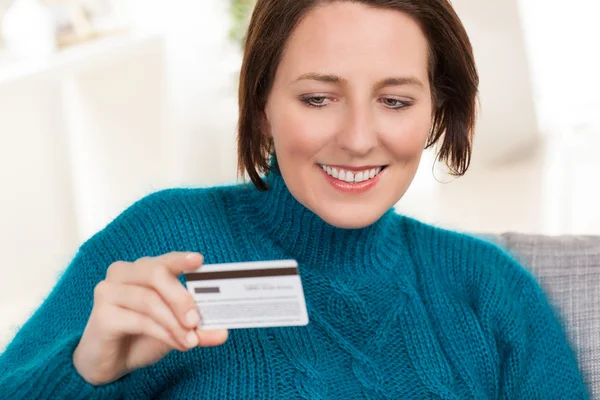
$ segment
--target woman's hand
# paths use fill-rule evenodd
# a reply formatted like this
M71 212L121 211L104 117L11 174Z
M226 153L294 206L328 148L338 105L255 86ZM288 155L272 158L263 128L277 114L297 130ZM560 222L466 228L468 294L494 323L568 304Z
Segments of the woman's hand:
M174 349L185 351L197 346L207 347L223 344L227 339L228 331L200 331L196 329L200 318L193 298L177 278L182 272L196 269L203 263L203 257L196 253L177 253L173 252L154 258L141 258L133 263L115 262L108 269L105 280L100 282L95 288L93 309L82 337L73 355L74 366L86 381L94 385L105 384L116 380L134 370L156 363Z

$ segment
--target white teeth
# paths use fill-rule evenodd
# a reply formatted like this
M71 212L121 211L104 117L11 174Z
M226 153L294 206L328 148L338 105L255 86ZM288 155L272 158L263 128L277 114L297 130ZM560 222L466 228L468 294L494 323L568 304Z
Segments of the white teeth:
M382 168L380 167L354 173L355 172L349 171L339 170L336 168L325 165L320 165L323 170L329 175L336 179L349 183L359 183L373 178L381 172Z

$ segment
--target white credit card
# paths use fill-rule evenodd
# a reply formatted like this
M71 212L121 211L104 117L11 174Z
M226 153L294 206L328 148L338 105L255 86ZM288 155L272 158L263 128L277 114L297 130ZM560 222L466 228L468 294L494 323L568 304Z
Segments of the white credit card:
M198 327L203 330L296 326L308 324L308 317L303 290L298 270L298 263L294 260L282 260L280 261L269 261L203 265L197 270L185 273L187 289L196 302L201 318Z

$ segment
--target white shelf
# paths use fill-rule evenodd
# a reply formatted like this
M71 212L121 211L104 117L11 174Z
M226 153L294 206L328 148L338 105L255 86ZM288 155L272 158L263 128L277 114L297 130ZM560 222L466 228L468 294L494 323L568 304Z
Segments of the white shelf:
M130 57L135 52L143 52L147 49L154 48L157 42L162 40L162 36L157 33L148 33L146 34L126 34L97 39L89 42L61 50L49 57L35 60L24 60L16 61L5 51L0 54L0 87L4 84L31 78L59 78L66 73L71 73L78 71L100 70L105 66L119 61L126 57Z

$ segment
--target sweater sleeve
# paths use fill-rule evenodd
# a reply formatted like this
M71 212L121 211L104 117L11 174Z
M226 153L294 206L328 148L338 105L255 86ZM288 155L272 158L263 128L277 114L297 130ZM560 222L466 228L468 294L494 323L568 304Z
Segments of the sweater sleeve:
M501 307L494 317L499 331L498 347L500 359L500 387L502 399L588 399L590 395L582 377L573 347L567 337L560 313L553 307L533 276L517 263L513 261L507 270L516 272L514 280L506 284L501 293L505 296L499 301L506 307Z
M83 245L50 294L34 314L21 328L11 342L0 356L0 391L2 398L13 399L106 399L118 397L123 388L125 378L106 385L95 387L86 382L77 372L72 361L73 354L85 327L93 305L93 291L97 283L104 278L108 266L97 253L88 251Z

